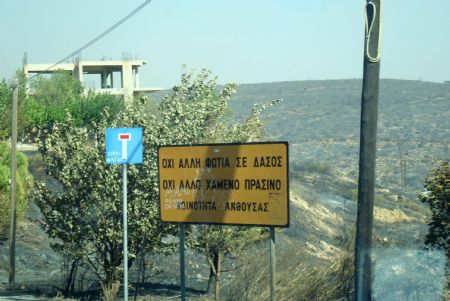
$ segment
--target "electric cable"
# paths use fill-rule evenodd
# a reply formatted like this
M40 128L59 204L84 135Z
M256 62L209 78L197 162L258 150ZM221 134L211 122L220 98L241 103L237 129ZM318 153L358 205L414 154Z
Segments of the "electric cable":
M146 0L145 2L140 5L126 16L107 29L84 45L63 58L45 70L43 71L48 71L52 69L71 58L80 53L104 37L118 27L129 19L151 2L151 0ZM35 75L27 79L28 81L34 78L40 74L35 74Z

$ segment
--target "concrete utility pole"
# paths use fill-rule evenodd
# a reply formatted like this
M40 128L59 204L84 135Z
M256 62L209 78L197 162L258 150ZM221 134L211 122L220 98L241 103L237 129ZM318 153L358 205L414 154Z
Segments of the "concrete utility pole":
M9 285L10 287L14 286L15 282L15 253L16 231L16 191L17 157L16 153L17 139L17 122L18 100L18 80L16 79L13 84L14 89L13 94L12 124L11 145L11 175L10 198L10 224L9 247Z
M376 139L379 87L380 55L379 50L381 27L381 12L382 0L368 0L366 6L365 11L366 17L365 34L363 84L362 90L361 111L360 152L358 194L358 203L356 237L355 250L355 300L360 301L372 300L371 293L371 282L372 278L371 261L373 210L376 157Z

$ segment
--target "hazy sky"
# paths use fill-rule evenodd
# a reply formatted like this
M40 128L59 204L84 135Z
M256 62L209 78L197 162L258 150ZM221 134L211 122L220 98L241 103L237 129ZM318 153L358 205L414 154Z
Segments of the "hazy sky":
M345 0L226 0L153 0L150 4L120 27L82 53L82 58L86 60L97 60L103 58L120 59L124 51L149 62L141 70L141 86L170 88L179 81L183 63L190 69L210 68L221 84L230 81L245 83L297 80L362 78L362 71L365 1ZM11 78L15 70L21 67L24 51L28 52L28 63L54 63L80 47L130 12L144 1L140 0L0 0L0 26L2 30L0 50L0 78ZM450 0L385 0L383 14L381 77L442 82L450 79Z

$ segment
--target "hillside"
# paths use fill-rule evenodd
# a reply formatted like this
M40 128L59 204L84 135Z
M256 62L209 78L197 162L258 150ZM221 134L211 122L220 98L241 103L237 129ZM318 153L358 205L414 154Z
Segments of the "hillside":
M417 201L416 193L423 190L423 180L437 160L450 160L449 142L450 132L450 85L417 81L395 80L386 79L380 82L374 232L374 248L375 270L374 296L379 300L436 300L442 290L445 271L445 258L441 252L428 253L423 250L423 238L427 231L428 209ZM291 202L293 221L290 229L284 231L289 237L306 240L305 249L325 258L338 243L334 238L351 234L356 217L356 200L358 172L361 88L362 80L325 80L241 85L231 103L237 118L250 111L253 103L282 98L283 102L273 107L267 115L267 134L273 140L288 140L290 145L291 181ZM430 277L420 278L422 274Z
M241 85L231 103L237 117L249 111L254 103L280 98L284 101L272 108L267 124L267 133L272 140L289 140L292 162L307 166L322 165L356 180L358 163L360 118L361 80L325 80ZM417 81L395 80L381 80L380 85L379 110L378 124L377 183L381 187L399 190L402 179L400 168L402 159L406 165L405 180L402 190L412 192L411 197L417 191L422 189L422 180L436 159L450 159L449 143L450 131L450 85Z
M449 142L450 132L450 85L417 81L395 80L381 80L380 86L378 125L374 234L374 246L375 272L374 293L378 300L405 300L413 297L419 300L436 300L443 286L445 270L445 258L442 252L428 253L423 250L423 238L427 231L428 209L417 201L416 193L423 190L423 180L437 160L450 160ZM325 80L241 85L231 103L237 118L250 111L253 104L279 98L285 100L269 111L267 118L267 135L273 140L288 140L290 145L291 181L291 202L294 219L291 228L284 232L293 239L303 238L311 252L326 257L337 242L332 239L352 232L356 216L356 201L358 170L361 90L362 80Z
M356 217L356 196L358 168L361 80L326 80L312 81L269 83L241 85L230 103L235 117L240 118L248 114L254 104L280 98L284 101L272 107L267 114L267 135L270 140L284 140L289 142L290 149L291 227L276 233L280 254L289 254L289 246L301 246L301 251L314 258L306 268L315 267L318 259L321 266L327 266L337 254L345 253L345 240L351 238ZM375 277L374 289L376 300L436 300L443 290L443 276L445 272L445 258L440 251L426 251L422 242L427 229L426 221L429 217L429 210L417 200L416 193L422 190L422 182L436 160L450 160L449 142L450 132L450 85L415 81L393 80L382 80L380 87L376 192L375 201L374 239ZM62 259L49 249L49 243L39 226L40 215L36 207L32 205L27 219L20 229L18 255L18 279L23 283L30 283L28 287L42 291L57 292L56 288L50 285L60 277L59 265L63 264ZM162 288L169 299L178 294L178 280L177 253L154 260L164 263L164 271L151 279L153 287ZM205 288L208 271L206 263L194 251L189 251L187 284L192 296L199 296ZM6 242L0 242L0 292L7 282L7 253ZM29 156L33 156L35 178L44 177L42 168L35 152L29 152ZM226 293L235 275L232 271L227 277L224 285ZM280 268L292 261L280 256ZM158 99L169 92L164 91L154 95ZM137 271L132 271L133 278Z

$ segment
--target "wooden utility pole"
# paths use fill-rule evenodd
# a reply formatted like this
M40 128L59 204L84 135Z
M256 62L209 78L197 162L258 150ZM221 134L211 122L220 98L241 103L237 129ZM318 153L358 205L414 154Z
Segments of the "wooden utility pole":
M379 88L380 56L379 50L381 27L381 12L382 0L369 0L366 5L365 12L366 16L364 58L363 85L362 89L361 110L360 153L359 168L358 201L357 221L355 249L355 300L360 301L366 301L371 300L371 282L372 278L371 261L373 213L376 155L376 143L377 121Z
M11 147L11 175L10 198L10 224L9 247L9 285L10 287L14 286L15 282L15 254L16 232L16 189L17 159L16 149L17 143L17 122L18 100L18 80L16 79L13 84L14 89L13 94L12 122Z

